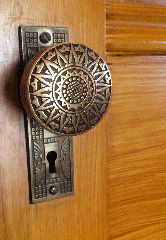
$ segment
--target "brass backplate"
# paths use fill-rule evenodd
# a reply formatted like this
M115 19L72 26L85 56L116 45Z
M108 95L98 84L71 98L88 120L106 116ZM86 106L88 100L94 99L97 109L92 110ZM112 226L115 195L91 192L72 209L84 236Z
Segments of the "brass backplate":
M69 196L74 194L74 176L73 153L73 149L72 138L67 136L59 136L46 130L42 126L35 122L31 119L25 114L25 126L27 142L28 163L29 169L30 200L31 203L37 203L63 197ZM34 27L19 27L20 50L23 68L33 56L42 49L50 46L54 44L69 41L69 30L66 28L35 27Z

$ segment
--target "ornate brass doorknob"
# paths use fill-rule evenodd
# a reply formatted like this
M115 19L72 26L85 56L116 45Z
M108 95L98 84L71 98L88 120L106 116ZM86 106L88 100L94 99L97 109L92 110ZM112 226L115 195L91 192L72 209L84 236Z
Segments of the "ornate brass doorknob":
M105 62L99 56L99 55L86 46L80 44L66 43L62 43L44 49L35 55L26 66L21 83L21 97L23 105L30 117L36 121L46 129L54 133L64 135L76 135L87 131L96 125L102 118L106 112L110 100L111 92L111 76L108 68Z

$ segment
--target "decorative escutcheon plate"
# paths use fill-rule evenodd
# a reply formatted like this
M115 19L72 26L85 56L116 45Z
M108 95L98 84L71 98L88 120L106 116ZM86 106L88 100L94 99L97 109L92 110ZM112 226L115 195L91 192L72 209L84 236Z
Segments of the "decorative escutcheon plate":
M46 48L35 55L26 66L21 84L21 95L23 104L29 116L47 130L53 133L63 135L75 135L83 133L94 127L103 117L107 110L111 94L111 76L107 66L103 59L96 53L88 47L81 44L67 43L62 43Z
M66 136L60 136L54 133L49 132L40 125L25 114L25 129L27 145L27 151L29 174L30 203L38 203L55 199L70 196L74 194L74 173L73 152L73 148L72 137ZM20 50L23 68L33 56L44 48L52 45L56 43L64 42L69 40L69 29L67 28L34 27L19 27L20 45Z

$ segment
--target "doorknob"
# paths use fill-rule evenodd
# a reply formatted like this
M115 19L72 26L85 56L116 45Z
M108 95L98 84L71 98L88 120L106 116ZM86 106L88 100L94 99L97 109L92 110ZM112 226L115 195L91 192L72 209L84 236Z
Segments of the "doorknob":
M27 145L30 187L30 197L31 203L37 203L67 196L74 195L74 173L72 136L86 132L95 126L102 118L106 112L109 104L111 93L111 76L107 66L103 59L96 53L88 47L81 44L70 43L64 41L69 41L69 28L33 27L20 27L21 42L20 47L22 53L23 65L26 65L21 82L21 99L24 107L28 115L25 119L25 127L27 139Z
M94 127L102 118L106 112L109 104L111 93L111 76L107 65L99 55L88 47L82 44L68 43L60 43L44 49L39 52L30 60L25 69L21 83L21 97L24 108L29 116L47 130L56 134L63 135L75 135L83 133Z

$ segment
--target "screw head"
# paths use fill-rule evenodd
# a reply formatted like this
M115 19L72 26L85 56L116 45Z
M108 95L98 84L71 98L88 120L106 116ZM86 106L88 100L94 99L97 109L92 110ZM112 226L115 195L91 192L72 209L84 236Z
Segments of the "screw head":
M39 37L40 41L44 44L49 43L51 40L51 36L48 32L44 32L42 33L41 33Z
M55 186L51 186L49 189L50 194L54 195L58 192L58 188Z

